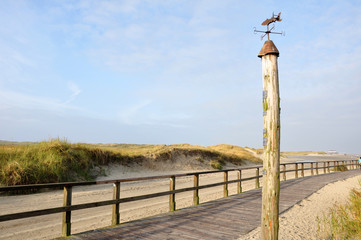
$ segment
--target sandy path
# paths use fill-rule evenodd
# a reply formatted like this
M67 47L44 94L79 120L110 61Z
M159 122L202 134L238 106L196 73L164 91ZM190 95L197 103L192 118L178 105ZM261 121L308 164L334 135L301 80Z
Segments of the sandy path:
M61 224L62 214L53 214L49 215L10 221L0 223L0 239L51 239L61 236ZM49 192L17 196L4 196L0 197L0 215L4 214L62 206L63 198L63 191L52 191ZM120 207L121 222L125 222L158 214L167 212L169 207L168 196L121 204ZM72 232L73 234L111 225L111 206L106 206L82 210L72 212ZM73 204L101 201L112 199L112 185L95 185L97 186L79 187L73 188ZM127 197L141 195L169 190L169 182L167 179L142 182L125 183L121 185L121 197ZM118 166L113 166L108 177L104 177L98 180L111 179L115 179L157 175L166 175L185 172L193 172L189 170L183 171L144 171L144 169L137 169ZM223 197L223 186L200 190L200 203ZM192 192L187 192L176 195L176 203L177 209L187 207L192 205ZM223 173L200 175L200 185L210 184L223 181ZM193 186L193 177L184 177L176 179L176 189ZM255 187L255 180L241 183L243 190L246 191ZM255 176L255 169L242 171L242 178ZM301 157L292 157L284 159L285 163L300 160L306 160ZM229 186L229 195L236 194L237 183ZM237 179L236 173L229 175L229 180ZM294 173L287 173L287 179L294 178ZM329 157L316 160L337 160ZM310 175L310 172L305 172L305 176ZM340 159L346 160L341 155Z
M327 213L329 208L333 207L336 204L344 204L347 200L351 189L356 188L360 188L360 183L359 185L360 176L355 177L329 184L318 191L280 216L280 229L279 234L280 240L287 240L292 239L296 240L311 239L320 239L317 235L318 224L317 217L322 218L323 214ZM260 226L248 234L239 238L241 240L260 239Z

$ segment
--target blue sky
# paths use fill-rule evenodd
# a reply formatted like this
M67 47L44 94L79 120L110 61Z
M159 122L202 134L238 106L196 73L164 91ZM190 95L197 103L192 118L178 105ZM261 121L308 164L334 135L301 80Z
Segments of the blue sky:
M287 36L272 35L272 39L281 53L278 60L281 103L281 151L316 150L326 151L332 149L347 153L360 153L361 113L361 1L238 1L234 0L174 1L143 0L123 1L41 1L1 0L0 8L0 139L16 141L39 141L57 137L65 138L71 142L161 144L190 143L204 146L224 143L261 148L263 123L261 61L257 56L263 44L259 35L254 35L253 26L262 31L261 23L274 13L282 12L282 22L276 23L276 31L285 31Z

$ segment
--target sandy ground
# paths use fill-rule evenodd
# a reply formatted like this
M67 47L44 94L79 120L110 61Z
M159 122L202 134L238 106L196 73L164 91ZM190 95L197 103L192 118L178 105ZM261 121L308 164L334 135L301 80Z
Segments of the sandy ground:
M324 215L328 213L328 210L334 206L334 204L344 204L347 200L351 189L356 188L360 188L360 176L351 178L326 185L326 186L302 201L280 216L280 221L279 240L287 240L291 239L295 240L312 239L324 239L318 236L318 224L317 217L322 219ZM246 235L239 238L241 240L260 239L260 226Z
M4 222L0 222L0 239L49 239L60 237L61 233L61 226L62 214L48 215ZM0 215L49 208L62 206L63 200L63 190L33 194L16 196L0 196ZM167 212L169 208L169 198L166 196L156 198L122 204L120 204L121 223ZM111 216L112 206L106 206L82 210L72 212L72 234L109 226L111 223ZM198 168L192 171L187 166L181 170L173 170L189 165L190 159L184 159L177 162L177 166L167 166L164 163L164 169L157 171L144 170L144 167L140 166L136 167L110 166L108 176L97 179L99 180L164 175L186 172L192 172L210 169L204 169ZM73 192L73 204L101 201L112 199L112 184L81 187L74 187ZM169 190L169 180L165 179L163 180L141 181L137 182L125 183L121 185L121 197L127 197L141 195ZM223 186L200 190L200 203L223 197ZM280 161L285 162L291 162L301 160L317 159L318 161L329 160L345 160L350 159L343 156L304 156L300 157L294 156L285 158ZM192 205L192 192L181 193L176 195L176 199L177 209L187 207ZM223 172L214 174L200 175L200 185L210 184L223 181ZM193 177L183 177L176 180L176 189L193 186ZM246 191L255 187L255 180L242 182L242 189ZM242 171L242 178L255 176L255 169ZM236 190L237 184L229 184L229 195L236 194ZM237 177L235 172L229 176L229 180L233 180ZM295 173L288 173L287 179L293 178ZM310 172L305 172L305 176L310 175ZM231 168L235 166L227 166Z

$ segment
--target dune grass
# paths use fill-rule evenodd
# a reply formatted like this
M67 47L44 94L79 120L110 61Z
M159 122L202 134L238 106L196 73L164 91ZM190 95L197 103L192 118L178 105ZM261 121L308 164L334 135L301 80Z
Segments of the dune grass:
M186 144L168 145L147 145L125 144L71 144L64 140L56 139L37 143L20 144L12 143L6 143L0 144L0 185L15 185L88 180L93 180L98 176L104 174L102 166L112 163L122 164L128 166L135 163L140 164L147 159L156 162L160 162L175 158L180 155L195 157L207 163L215 169L222 169L227 162L232 163L237 165L241 165L247 161L256 162L261 162L261 160L248 151L238 146L224 145L219 145L207 147Z
M319 224L318 227L318 232L321 239L361 239L361 189L353 189L350 194L348 201L345 205L335 205L334 208L330 209L327 215L325 215L322 219L318 219Z
M123 160L120 155L115 154L109 151L105 151L98 148L91 148L78 144L70 144L65 141L57 140L37 143L36 144L16 146L0 146L0 184L5 185L13 185L59 182L78 180L90 180L93 178L92 174L98 175L100 173L94 173L94 167L100 165L104 165L110 162Z

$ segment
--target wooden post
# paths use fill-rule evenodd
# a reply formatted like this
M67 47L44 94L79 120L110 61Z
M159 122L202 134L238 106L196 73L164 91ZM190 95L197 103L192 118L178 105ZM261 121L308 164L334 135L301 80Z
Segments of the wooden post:
M264 121L263 140L264 150L263 173L262 204L262 218L261 229L262 239L278 239L279 221L279 207L280 185L280 101L279 93L278 70L278 65L277 60L279 53L276 47L272 41L268 40L264 44L258 56L262 58L263 95L263 111Z
M326 174L326 162L323 162L323 166L324 174Z
M114 204L112 208L112 225L118 225L120 222L120 216L119 207L119 203L115 204ZM120 182L117 182L113 184L113 200L119 200L120 196Z
M330 162L328 160L327 165L328 173L330 173Z
M175 198L175 193L173 193L169 195L169 211L171 212L175 211L176 207ZM175 189L175 176L172 176L170 179L170 191L174 191Z
M65 237L70 236L71 234L71 211L65 211L67 212L63 212L62 225L62 236ZM68 186L64 187L64 194L63 205L64 207L71 206L72 202L72 186Z
M224 197L228 197L228 183L225 183L224 186ZM224 182L228 182L228 171L225 171L224 174Z
M302 167L301 176L304 177L304 163L301 163L301 169Z
M256 189L260 188L260 184L259 175L260 177L259 173L259 169L257 166L256 173L256 177L258 177L254 180L256 180L255 183L255 187Z
M298 178L298 163L295 163L295 178Z
M314 174L313 163L311 163L311 176L315 175Z
M194 206L199 205L199 189L195 189L194 191L193 189L193 204ZM195 174L194 177L194 187L198 187L199 185L199 174Z
M238 180L240 180L238 183L238 192L237 190L238 194L242 193L242 181L241 183L242 175L242 170L238 170Z
M318 166L318 162L316 162L316 175L318 175L319 174L318 169L319 169Z
M281 165L283 166L283 181L286 181L286 165L285 164Z

